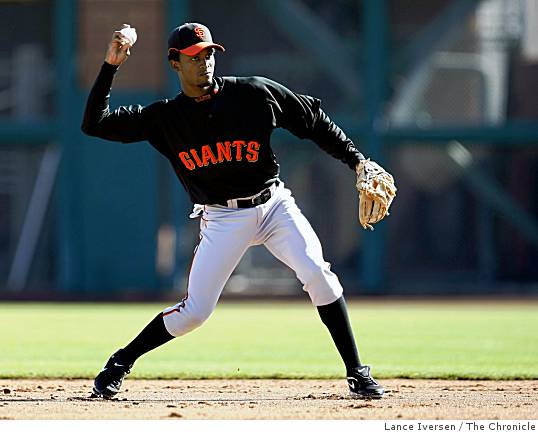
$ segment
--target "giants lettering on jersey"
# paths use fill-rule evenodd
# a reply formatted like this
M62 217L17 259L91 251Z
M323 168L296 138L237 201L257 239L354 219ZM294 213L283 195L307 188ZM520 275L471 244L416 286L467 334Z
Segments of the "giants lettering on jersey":
M210 164L216 164L225 162L245 160L252 163L257 161L260 147L259 143L255 141L251 141L247 142L242 140L217 142L213 150L210 145L203 145L200 150L192 149L188 151L183 151L178 154L179 158L188 170L193 170L197 167L200 168L208 166Z

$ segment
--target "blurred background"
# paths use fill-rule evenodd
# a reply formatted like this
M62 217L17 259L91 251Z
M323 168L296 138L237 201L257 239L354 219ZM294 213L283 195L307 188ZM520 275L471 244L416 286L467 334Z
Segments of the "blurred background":
M203 2L191 0L29 0L0 2L0 299L139 300L177 299L185 292L188 267L198 236L198 222L188 219L191 204L166 161L146 143L123 145L83 136L80 127L86 97L100 67L111 33L125 22L137 28L139 39L128 62L122 66L114 84L111 105L149 102L178 94L180 84L166 62L166 38L173 28L186 21L198 21L210 26L215 41L226 46L226 53L217 55L217 75L266 75L296 91L322 98L322 108L343 128L364 154L381 163L394 175L399 189L389 217L369 233L359 227L354 173L309 141L302 141L283 131L275 131L273 145L281 166L282 177L320 237L326 257L343 282L347 295L438 296L538 296L538 0L207 0ZM304 296L294 274L260 246L249 250L225 288L224 297Z

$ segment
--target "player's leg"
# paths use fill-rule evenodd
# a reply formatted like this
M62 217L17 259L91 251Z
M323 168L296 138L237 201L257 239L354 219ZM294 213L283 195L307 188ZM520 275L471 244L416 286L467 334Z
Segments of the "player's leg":
M169 333L176 337L187 333L199 326L210 316L216 305L225 284L247 249L251 246L256 232L257 218L255 208L241 210L213 207L206 207L206 212L203 217L201 235L201 239L195 254L189 276L187 296L179 303L163 311L164 324Z
M328 329L339 352L346 365L346 374L351 396L355 397L378 398L382 397L384 393L384 388L375 381L371 376L370 367L360 363L353 333L348 316L347 308L345 300L342 296L333 303L316 307L321 319Z
M269 212L271 216L267 218L267 226L263 227L264 244L273 255L294 270L298 278L303 284L303 288L309 295L313 303L317 308L321 319L328 329L345 365L351 392L355 396L381 397L384 389L371 378L369 367L361 365L348 315L342 287L337 277L330 269L330 264L324 260L321 244L310 224L295 203L289 191L284 189Z
M347 315L345 304L342 296L343 290L338 278L330 269L330 264L324 260L321 245L317 236L308 221L300 211L291 197L286 197L274 206L267 230L269 234L264 244L274 256L294 270L304 289L309 295L313 304L317 307L322 321L328 328L347 369L352 369L360 365L358 354Z
M250 245L256 229L256 214L254 209L236 210L208 208L208 213L204 214L201 223L200 242L196 248L189 275L187 296L174 306L167 308L153 319L129 345L113 354L94 382L94 394L105 397L113 397L119 390L123 380L139 357L176 337L185 334L199 326L207 319L214 309L226 282L241 258Z
M110 398L119 392L124 378L130 371L135 361L142 355L147 352L160 346L174 338L166 329L164 324L162 311L124 348L117 351L110 357L104 367L96 377L94 381L93 394L100 397Z

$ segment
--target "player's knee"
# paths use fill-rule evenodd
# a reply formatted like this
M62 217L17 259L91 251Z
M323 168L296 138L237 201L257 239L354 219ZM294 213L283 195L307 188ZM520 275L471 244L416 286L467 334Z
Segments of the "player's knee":
M212 311L208 309L202 309L196 310L188 308L180 309L164 316L165 327L170 334L176 337L184 335L201 326L209 317Z
M191 324L193 327L193 329L198 327L202 325L209 317L211 314L212 310L206 309L208 310L201 309L200 310L192 311L191 313L190 320Z
M320 264L310 260L304 262L301 267L297 273L298 278L300 279L303 285L307 286L321 279L325 278L328 274L332 273L330 270L330 264L324 261L320 266Z
M324 263L325 265L320 267L318 266L312 268L303 282L303 288L309 295L313 304L316 306L321 306L331 303L340 297L343 293L343 289L336 275L330 270L330 266L328 263Z

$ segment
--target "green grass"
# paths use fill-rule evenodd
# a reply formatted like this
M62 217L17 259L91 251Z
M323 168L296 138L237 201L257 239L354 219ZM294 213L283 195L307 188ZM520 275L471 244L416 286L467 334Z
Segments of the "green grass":
M538 379L538 304L471 303L467 304L400 304L380 301L375 303L350 303L350 313L363 363L373 365L375 377L449 378L466 379ZM198 378L299 377L320 378L341 377L343 372L341 362L328 333L313 307L307 303L230 303L222 302L204 326L146 355L139 360L132 374L136 378ZM56 304L0 303L0 378L38 377L93 377L113 351L127 342L166 305L152 304Z

